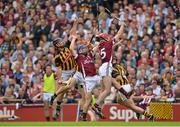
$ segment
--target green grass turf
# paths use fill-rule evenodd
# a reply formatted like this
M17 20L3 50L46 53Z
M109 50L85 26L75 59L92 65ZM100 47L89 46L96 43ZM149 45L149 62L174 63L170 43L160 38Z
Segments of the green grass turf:
M157 126L155 127L164 126L176 126L180 127L180 122L2 122L1 121L0 126L144 126L142 127L149 126Z

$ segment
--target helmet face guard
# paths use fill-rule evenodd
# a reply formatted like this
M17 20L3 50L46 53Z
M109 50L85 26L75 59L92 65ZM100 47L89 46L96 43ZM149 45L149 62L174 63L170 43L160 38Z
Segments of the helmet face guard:
M55 48L62 48L64 44L63 43L62 39L58 38L54 40L53 39L53 44Z

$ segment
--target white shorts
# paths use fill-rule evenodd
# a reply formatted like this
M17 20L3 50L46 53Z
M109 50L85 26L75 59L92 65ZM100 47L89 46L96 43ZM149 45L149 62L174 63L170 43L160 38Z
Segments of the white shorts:
M90 77L86 77L85 80L85 88L86 92L92 92L95 87L99 84L100 84L100 77L97 75Z
M111 76L112 70L112 63L110 62L105 62L107 63L103 63L99 68L99 75L102 77L107 76Z
M50 100L53 95L53 93L43 93L43 101L51 102L50 101Z
M119 101L122 102L126 100L130 98L126 96L126 95L119 91L117 96L118 98L118 103ZM126 93L128 93L132 92L133 89L130 84L126 84L128 85L123 85L122 87Z
M128 84L120 86L128 93L130 93L133 89L130 84Z
M85 83L85 80L82 73L78 71L77 70L73 76L73 78L75 78L77 84L82 85L86 84Z
M69 79L75 72L75 70L68 70L66 71L62 70L62 79L65 81L69 80Z

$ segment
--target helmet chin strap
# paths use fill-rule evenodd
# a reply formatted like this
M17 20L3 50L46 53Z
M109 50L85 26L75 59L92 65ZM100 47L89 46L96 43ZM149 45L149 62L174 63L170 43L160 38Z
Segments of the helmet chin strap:
M101 38L101 40L107 41L109 41L103 38Z
M83 52L79 52L80 54L85 55L87 53Z
M103 38L100 38L100 42L99 40L100 44L102 42L106 42L108 41Z
M78 52L83 55L87 55L87 52Z

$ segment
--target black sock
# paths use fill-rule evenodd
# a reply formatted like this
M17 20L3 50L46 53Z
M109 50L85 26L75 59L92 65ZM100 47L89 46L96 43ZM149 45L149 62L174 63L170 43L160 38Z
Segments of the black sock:
M147 111L144 111L143 115L148 118L151 117L151 113L150 115Z
M61 105L62 102L61 101L57 101L57 105Z
M46 117L46 121L50 121L50 117L48 117L50 116Z
M57 94L55 92L53 96L56 98L57 96Z
M99 109L101 109L99 104L95 103L94 106Z
M99 107L99 106L96 102L94 105L95 107Z
M83 111L81 108L79 112L82 113Z
M56 110L60 111L60 107L62 102L61 101L57 101L57 105Z
M86 119L87 113L83 112L82 115L84 119Z

